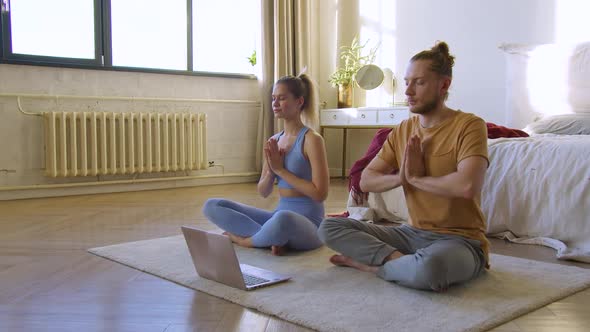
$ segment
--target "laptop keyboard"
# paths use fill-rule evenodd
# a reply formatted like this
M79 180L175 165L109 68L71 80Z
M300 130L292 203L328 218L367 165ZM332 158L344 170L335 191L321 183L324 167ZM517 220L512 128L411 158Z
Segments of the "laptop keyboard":
M263 283L267 282L270 280L246 274L243 274L243 277L246 285L249 286L257 285Z

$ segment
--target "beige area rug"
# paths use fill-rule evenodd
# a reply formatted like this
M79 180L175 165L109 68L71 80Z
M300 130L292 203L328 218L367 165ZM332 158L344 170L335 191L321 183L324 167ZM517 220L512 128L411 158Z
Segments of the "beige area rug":
M246 263L294 276L290 282L248 292L235 289L197 276L183 236L177 236L90 249L91 253L101 256L174 282L313 329L325 331L409 331L416 332L437 331L482 331L493 327L590 286L590 270L499 255L491 255L492 270L466 285L453 287L447 292L442 294L408 289L382 280L372 275L349 268L337 267L330 264L327 259L333 252L325 247L313 251L280 257L272 256L268 250L236 248L240 261Z

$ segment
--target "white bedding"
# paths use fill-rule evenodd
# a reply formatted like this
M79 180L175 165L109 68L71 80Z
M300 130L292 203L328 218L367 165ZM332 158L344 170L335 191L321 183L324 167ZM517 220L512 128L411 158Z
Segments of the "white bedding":
M482 209L488 223L487 231L489 235L508 239L514 242L546 245L557 250L557 258L590 262L590 135L539 135L527 138L504 138L488 140L490 163L482 193ZM400 187L384 193L369 195L369 202L363 206L355 206L349 198L348 209L352 217L361 220L376 220L385 219L394 221L407 220L408 215L404 197Z

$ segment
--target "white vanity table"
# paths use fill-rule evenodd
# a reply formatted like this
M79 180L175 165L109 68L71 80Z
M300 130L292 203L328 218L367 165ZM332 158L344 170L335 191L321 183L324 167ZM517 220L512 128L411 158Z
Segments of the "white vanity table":
M409 118L410 114L407 106L395 106L391 107L363 107L355 108L325 109L320 111L320 134L323 136L325 129L343 129L342 170L342 177L345 178L346 160L347 136L348 129L374 129L391 127L400 123L404 120Z

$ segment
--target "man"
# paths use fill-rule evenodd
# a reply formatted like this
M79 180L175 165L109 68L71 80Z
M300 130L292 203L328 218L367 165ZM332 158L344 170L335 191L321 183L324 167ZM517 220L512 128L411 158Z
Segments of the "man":
M406 72L406 92L411 113L418 115L403 122L391 132L381 150L362 173L360 185L363 192L384 192L402 185L410 214L409 223L398 227L374 225L347 218L329 218L323 221L318 231L320 238L328 246L342 254L332 256L330 260L333 264L352 267L376 274L381 278L412 288L439 291L445 291L450 285L470 280L481 274L488 265L489 243L485 236L485 221L480 206L480 194L488 164L486 123L475 115L448 108L445 104L451 82L454 57L449 54L448 44L439 41L432 49L423 51L412 57Z

